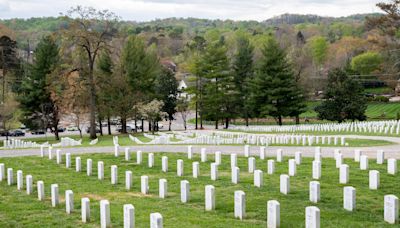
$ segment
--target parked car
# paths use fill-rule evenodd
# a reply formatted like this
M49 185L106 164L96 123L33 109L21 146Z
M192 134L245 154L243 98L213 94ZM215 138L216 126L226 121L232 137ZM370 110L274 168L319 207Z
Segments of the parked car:
M79 130L78 127L74 126L70 126L65 129L68 131L78 131Z
M25 133L21 130L17 130L19 129L12 131L11 131L9 135L10 136L18 137L19 136L25 136Z
M97 125L96 128L96 133L100 133L100 129ZM86 129L86 133L90 133L90 127L87 127Z
M66 129L67 128L59 127L58 130L58 132L64 132Z
M3 130L1 131L0 132L0 136L8 136L6 135L10 136L10 132L8 131Z
M33 135L41 135L46 133L47 132L43 129L39 129L35 130L32 130L31 133Z
M127 125L126 128L127 133L131 133L135 131L135 127L131 125ZM122 133L122 125L118 125L116 130L120 133Z

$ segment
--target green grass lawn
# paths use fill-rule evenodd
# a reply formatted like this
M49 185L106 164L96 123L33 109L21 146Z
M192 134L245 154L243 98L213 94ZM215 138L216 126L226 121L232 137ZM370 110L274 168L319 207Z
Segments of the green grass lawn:
M209 155L209 162L200 164L201 176L197 179L191 178L192 162L201 160L197 154L192 161L186 160L186 154L155 153L155 167L147 168L147 155L143 154L143 165L138 165L131 161L124 161L123 157L116 158L111 154L90 154L80 155L84 165L87 158L93 159L93 177L86 176L86 166L83 165L83 172L77 173L74 168L66 169L64 165L57 165L54 160L36 157L0 158L0 163L5 163L6 168L12 167L15 173L20 169L26 174L33 174L34 186L34 193L30 195L16 189L16 185L8 186L5 181L0 182L0 227L99 227L99 201L104 198L110 201L112 227L123 227L123 205L129 203L135 205L136 227L149 227L149 215L153 212L160 212L164 219L164 227L266 227L266 204L268 200L279 200L281 207L281 227L304 227L305 207L315 205L321 210L321 227L395 227L384 222L383 217L383 199L386 194L400 195L399 189L400 175L393 176L386 173L386 165L378 165L370 159L370 169L380 170L380 190L368 190L368 171L359 170L359 165L348 158L343 161L350 166L350 181L347 185L339 184L339 172L333 159L324 159L322 163L321 194L321 201L316 204L309 202L309 182L311 181L312 159L303 158L303 163L297 167L297 176L290 178L290 194L284 195L279 192L279 175L288 173L287 157L283 163L277 163L275 175L267 175L267 162L257 158L257 168L264 171L264 186L260 188L253 187L253 175L247 172L247 158L238 157L238 165L241 169L239 185L231 184L229 156L223 156L222 165L219 166L219 180L215 181L210 180L210 163L213 158ZM234 218L234 190L243 190L246 194L246 218L242 221ZM343 209L343 186L354 186L357 190L356 212L349 212ZM204 212L204 189L209 183L216 187L216 211ZM80 201L81 197L89 197L91 202L91 222L87 224L80 223ZM191 199L186 205L180 202L180 180L189 180ZM65 213L64 192L73 189L75 210L70 216ZM59 184L61 203L55 208L51 208L50 195L50 185L55 183ZM158 199L158 182L159 178L166 178L168 182L168 198ZM149 175L150 195L140 194L140 175ZM42 202L37 200L36 184L37 180L44 180L46 201ZM133 190L125 191L124 174L127 169L133 171ZM119 184L115 186L110 184L110 165L118 165ZM97 179L97 161L105 161L105 179L101 181ZM176 177L176 159L184 159L184 177ZM161 173L161 158L164 154L169 157L169 173ZM74 155L71 161L75 161Z

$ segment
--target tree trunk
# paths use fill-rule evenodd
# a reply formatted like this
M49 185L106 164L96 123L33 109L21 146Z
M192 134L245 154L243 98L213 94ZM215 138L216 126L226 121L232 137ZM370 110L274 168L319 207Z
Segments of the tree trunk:
M126 134L127 132L126 121L126 117L121 117L121 126L122 124L121 128L122 126L121 133L122 133Z
M110 116L108 116L107 119L108 131L108 135L112 135L111 130L111 123Z
M82 131L79 127L78 129L80 136L81 140L83 138Z
M172 121L170 118L169 123L169 131L171 131L171 127Z
M56 124L54 131L55 137L55 138L57 141L60 140L59 136L58 127Z
M153 128L152 130L152 121L149 120L148 123L149 127L148 125L149 131L150 132L152 132Z
M99 115L98 119L100 132L100 135L103 136L102 123L101 117Z
M135 129L134 130L136 134L137 132L137 119L135 116L135 120L134 123Z
M196 108L195 113L195 128L197 131L198 127L198 103L196 100L195 106L196 104L195 110Z
M278 118L278 123L280 127L282 124L282 116L279 115Z
M187 130L186 120L183 120L184 129Z
M300 119L298 114L295 118L296 124L297 125L301 124L300 123Z
M200 129L203 129L203 123L202 114L200 111Z
M226 118L225 121L225 128L228 129L229 127L229 118Z
M96 133L96 123L95 119L96 115L96 95L94 78L93 76L94 62L95 61L90 58L89 59L89 86L90 102L89 106L90 110L90 139L95 139L97 138Z
M247 117L245 119L246 125L248 128L249 124L249 118Z
M215 129L218 129L218 120L216 120L215 123Z
M142 127L142 132L144 132L144 119L141 119L141 124L142 122L141 129Z
M151 132L153 136L154 135L155 129L155 122L154 120L152 124L150 120L149 122L149 131L151 128Z

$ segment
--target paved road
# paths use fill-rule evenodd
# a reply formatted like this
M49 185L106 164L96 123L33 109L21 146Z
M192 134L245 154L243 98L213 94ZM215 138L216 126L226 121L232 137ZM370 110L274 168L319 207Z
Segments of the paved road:
M372 158L376 158L376 150L384 150L386 154L386 158L393 158L400 159L400 138L392 137L364 136L347 136L350 138L354 137L368 139L381 139L393 142L399 144L386 146L370 147L364 147L358 148L365 154ZM140 150L144 152L187 152L187 146L183 145L140 145L138 146L129 146L133 151ZM314 147L281 146L279 147L268 147L266 151L268 156L274 156L277 148L283 149L285 155L289 156L293 156L296 151L303 151L303 156L310 157L314 155ZM208 146L202 145L194 145L192 150L196 153L200 153L200 148L204 147L207 148L207 152L212 153L216 151L220 151L225 154L235 153L240 155L243 154L243 146L216 146L212 145ZM114 149L113 147L78 147L72 148L62 148L62 152L68 152L72 154L97 153L113 153ZM17 149L15 150L0 150L0 157L31 156L38 156L40 153L40 149ZM344 157L353 157L355 147L322 147L322 157L333 157L334 149L340 149ZM251 146L251 151L254 156L258 155L259 146ZM121 153L123 153L123 149L121 149Z

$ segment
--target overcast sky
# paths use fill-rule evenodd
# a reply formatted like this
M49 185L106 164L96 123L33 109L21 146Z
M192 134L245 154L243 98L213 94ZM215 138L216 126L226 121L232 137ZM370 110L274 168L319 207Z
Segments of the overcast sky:
M147 21L159 18L176 17L189 17L215 19L254 20L260 21L285 13L310 14L317 14L323 16L345 16L360 13L380 12L375 5L377 2L389 0L0 0L0 18L4 19L11 18L22 18L52 16L58 16L60 12L65 12L72 6L80 5L85 6L90 6L100 9L108 9L121 16L123 20Z

